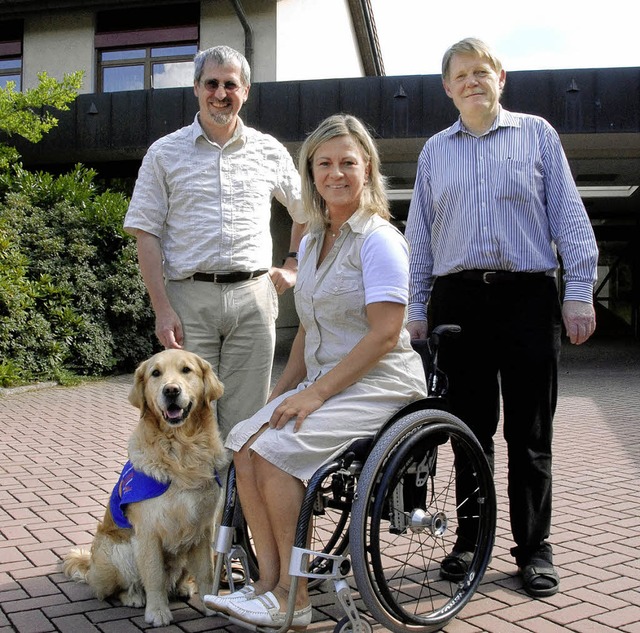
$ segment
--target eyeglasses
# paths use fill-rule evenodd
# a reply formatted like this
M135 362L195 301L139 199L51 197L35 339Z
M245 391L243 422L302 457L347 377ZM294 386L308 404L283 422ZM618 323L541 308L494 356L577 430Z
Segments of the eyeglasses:
M234 93L241 87L233 81L227 81L221 84L217 79L209 79L202 82L205 89L210 92L216 92L221 85L227 93Z

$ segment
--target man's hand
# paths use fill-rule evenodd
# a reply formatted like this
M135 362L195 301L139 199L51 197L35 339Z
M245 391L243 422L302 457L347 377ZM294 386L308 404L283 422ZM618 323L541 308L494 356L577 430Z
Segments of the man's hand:
M423 340L427 338L428 330L427 321L417 320L419 321L411 321L407 323L406 327L410 334L411 340Z
M268 270L272 281L279 295L281 295L288 289L294 286L297 278L297 268L291 268L286 266L282 267L273 267ZM287 264L290 261L296 262L295 260L287 260Z
M178 316L173 309L169 308L161 313L156 313L156 335L162 345L167 349L182 349L183 339L183 331L181 322Z
M587 341L594 331L596 326L595 311L593 305L587 302L572 300L568 300L563 303L562 310L563 321L569 338L572 344L578 345Z

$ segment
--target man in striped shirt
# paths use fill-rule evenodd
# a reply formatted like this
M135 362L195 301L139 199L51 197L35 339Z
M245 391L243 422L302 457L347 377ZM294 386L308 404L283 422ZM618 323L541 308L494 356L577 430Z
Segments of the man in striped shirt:
M470 38L453 45L443 56L442 75L444 89L461 114L455 124L430 138L421 152L406 231L411 248L411 288L408 329L415 340L427 336L427 312L430 326L447 322L462 325L461 337L443 342L442 365L448 376L451 409L472 428L493 467L494 447L502 394L504 429L508 450L508 489L511 525L515 546L510 550L522 575L524 588L533 597L553 596L560 588L550 546L552 422L557 399L557 369L562 321L572 344L582 344L595 330L593 298L598 252L590 221L575 185L557 132L541 117L505 111L498 102L507 77L502 65L484 42ZM473 528L460 516L455 547L441 562L441 576L454 581L463 580L473 548ZM555 278L560 256L563 266L564 295L561 307ZM457 482L459 500L465 496L465 482Z

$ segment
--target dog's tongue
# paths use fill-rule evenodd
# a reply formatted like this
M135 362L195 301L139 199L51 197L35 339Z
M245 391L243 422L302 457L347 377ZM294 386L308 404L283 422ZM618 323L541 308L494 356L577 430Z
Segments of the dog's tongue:
M167 410L167 418L172 419L177 419L181 417L182 415L182 409L179 407L175 405L170 405L168 409Z

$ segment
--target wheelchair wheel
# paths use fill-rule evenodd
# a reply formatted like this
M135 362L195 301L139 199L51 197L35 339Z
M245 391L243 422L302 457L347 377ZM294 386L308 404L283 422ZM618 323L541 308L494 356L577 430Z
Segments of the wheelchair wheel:
M480 445L469 429L458 418L444 411L427 409L407 414L391 425L377 441L362 470L352 511L350 530L351 557L356 585L365 604L374 618L391 631L429 633L441 628L461 611L475 592L489 562L495 536L496 504L492 473ZM440 562L452 550L461 526L474 554L463 581L453 583L440 578ZM467 483L456 499L456 478Z

